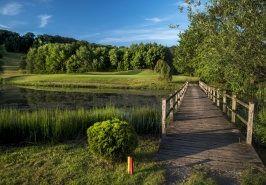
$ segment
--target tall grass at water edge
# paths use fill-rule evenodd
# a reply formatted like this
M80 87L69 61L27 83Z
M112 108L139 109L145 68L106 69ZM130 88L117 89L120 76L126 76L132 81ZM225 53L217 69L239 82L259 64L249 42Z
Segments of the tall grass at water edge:
M55 143L87 136L86 133L87 128L97 122L114 118L118 118L132 124L138 134L152 134L159 135L161 128L160 123L161 117L157 109L149 107L123 109L125 108L117 108L114 106L107 106L104 108L96 108L88 110L82 108L77 110L66 110L58 109L54 110L48 109L37 110L35 111L11 109L0 109L0 144L11 143L24 143L22 142L31 143L44 142Z

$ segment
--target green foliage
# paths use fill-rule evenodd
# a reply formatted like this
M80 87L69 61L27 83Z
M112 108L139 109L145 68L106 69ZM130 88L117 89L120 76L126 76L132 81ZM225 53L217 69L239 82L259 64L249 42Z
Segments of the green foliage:
M96 46L87 42L80 41L69 44L50 43L42 44L37 47L32 47L29 51L26 58L26 63L23 57L21 61L21 69L26 68L31 73L81 73L91 71L126 71L132 69L153 69L156 63L160 59L165 59L171 65L173 57L170 53L168 48L161 45L153 44L146 44L140 43L139 45L133 44L128 48L124 47L119 48L110 46Z
M169 82L172 81L171 69L169 65L164 61L160 59L160 61L159 59L155 66L154 71L160 74L159 80L164 80Z
M91 151L98 157L108 160L112 161L116 161L125 160L127 156L131 154L136 148L138 144L138 137L132 125L131 125L125 121L121 121L116 118L114 119L96 123L92 126L87 129L88 140L89 146Z
M262 147L266 147L266 109L264 108L262 108L259 113L258 116L258 121L254 126L254 139L257 145L261 146Z
M248 169L243 171L240 178L241 185L262 185L266 184L266 175L265 171L261 168L257 166L253 165L251 165Z
M265 25L266 21L266 3L264 0L254 1L248 1L244 0L236 1L212 0L205 4L205 10L201 10L203 5L199 1L185 0L188 6L186 11L191 22L188 30L180 34L180 38L179 45L176 50L175 63L176 69L180 71L194 74L207 82L214 82L223 83L227 89L240 93L251 93L264 83L266 79L266 65L265 58L266 58L265 35L266 29Z

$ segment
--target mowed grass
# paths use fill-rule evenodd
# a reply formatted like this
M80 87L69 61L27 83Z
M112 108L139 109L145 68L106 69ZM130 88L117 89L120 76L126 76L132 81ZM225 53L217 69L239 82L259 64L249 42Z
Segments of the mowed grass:
M132 155L134 162L134 174L132 175L127 174L127 162L117 163L106 163L93 156L89 150L89 147L86 140L77 140L62 144L54 145L25 146L23 147L2 147L0 151L0 184L93 184L97 185L112 184L150 184L154 185L159 184L164 184L165 180L164 174L165 172L162 167L162 163L156 162L155 157L159 144L159 139L139 139L139 146Z
M60 87L79 87L102 88L140 89L176 89L182 86L185 81L196 82L199 80L195 77L183 76L173 76L173 81L169 83L163 82L158 80L159 76L154 71L146 69L147 70L134 70L126 72L108 72L80 74L24 74L15 73L11 71L7 71L3 75L4 83L9 84L35 86Z

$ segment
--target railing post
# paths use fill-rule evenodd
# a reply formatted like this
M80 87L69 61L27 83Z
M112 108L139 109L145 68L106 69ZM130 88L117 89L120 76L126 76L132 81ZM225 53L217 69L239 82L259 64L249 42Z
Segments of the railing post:
M214 87L213 89L213 99L212 97L213 101L214 104L216 100L215 101L216 95L215 97L216 93L215 94L216 91Z
M247 130L246 143L251 145L252 143L252 138L253 128L253 124L254 108L254 104L253 102L249 102L249 110L248 117Z
M223 112L226 113L226 105L227 107L226 102L226 91L224 89L223 94Z
M170 110L172 109L172 111L170 111L170 119L171 123L173 120L174 111L174 107L173 104L174 106L172 94L168 95L171 97L170 100Z
M162 138L165 138L166 136L166 99L164 99L166 98L162 99Z
M217 96L216 94L217 100L217 105L216 103L217 107L220 107L220 92L218 88L217 90L217 94L216 92Z
M236 120L236 118L235 120L236 116L235 112L236 108L236 95L233 95L232 98L232 107L231 120L234 124Z
M179 91L177 95L178 95L178 100L177 104L178 108L181 106L181 102L180 91Z
M176 93L175 98L175 112L177 112L178 108L178 92L176 90L175 95Z

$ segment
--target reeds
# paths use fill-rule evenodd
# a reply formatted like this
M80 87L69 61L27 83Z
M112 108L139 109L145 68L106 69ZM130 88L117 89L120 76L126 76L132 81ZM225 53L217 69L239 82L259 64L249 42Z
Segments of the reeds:
M160 123L161 115L159 114L157 109L148 107L140 108L117 108L114 106L110 105L103 108L96 108L88 110L82 108L75 110L68 110L58 109L54 110L50 109L43 109L34 111L13 109L0 109L0 144L11 143L17 143L15 144L26 142L31 143L44 142L55 143L80 137L86 137L86 132L87 128L97 122L107 120L107 119L118 118L132 124L138 134L151 134L156 135L160 134Z

